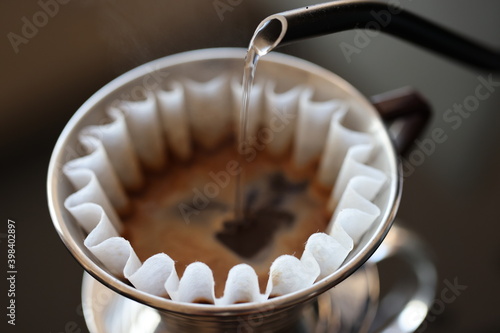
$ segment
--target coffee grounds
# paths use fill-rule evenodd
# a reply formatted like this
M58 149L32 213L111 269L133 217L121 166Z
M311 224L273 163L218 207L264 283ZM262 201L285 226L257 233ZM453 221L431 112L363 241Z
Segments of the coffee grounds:
M214 150L197 150L189 161L172 160L163 172L147 174L145 187L140 191L130 194L131 214L122 217L124 229L122 236L130 242L140 260L144 261L157 253L167 253L176 263L176 270L180 277L188 265L196 261L206 263L213 271L216 297L222 297L229 270L236 265L243 263L251 265L257 273L261 292L265 292L270 265L279 256L285 254L300 256L304 249L304 244L312 233L325 230L331 216L325 207L330 193L322 191L314 182L314 165L309 169L295 170L290 154L275 160L264 151L258 154L254 160L245 165L245 208L243 216L258 222L234 221L234 196L237 178L229 173L231 164L240 158L234 147L234 141L230 141ZM231 242L226 233L237 237ZM247 250L240 250L239 245L249 246ZM180 207L190 207L182 213Z
M251 188L246 190L245 201L244 216L242 220L230 220L223 223L223 230L215 234L215 238L242 258L251 259L268 246L273 240L277 232L282 229L291 227L295 221L295 215L281 206L286 198L305 192L307 188L308 181L296 182L291 182L281 173L275 173L268 177L268 185L264 192L258 188ZM265 198L260 201L259 198Z

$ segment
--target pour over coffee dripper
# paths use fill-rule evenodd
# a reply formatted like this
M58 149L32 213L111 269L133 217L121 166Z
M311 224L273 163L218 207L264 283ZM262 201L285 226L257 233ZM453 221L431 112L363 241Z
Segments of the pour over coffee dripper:
M79 135L82 129L106 117L105 109L114 101L139 85L152 74L150 70L167 72L174 76L182 73L185 77L198 78L201 72L206 77L217 77L222 72L235 74L240 72L245 50L220 48L192 51L166 57L137 68L117 78L92 96L71 119L56 144L49 169L48 187L50 209L55 226L69 250L93 277L86 275L83 285L83 307L87 324L92 332L201 332L251 331L258 332L288 332L331 331L337 325L347 326L348 317L354 324L369 327L378 297L378 278L375 262L390 254L400 253L413 266L420 286L410 297L412 307L417 303L420 309L418 319L422 320L432 300L434 293L435 273L424 252L414 237L403 236L406 232L394 230L390 239L370 264L360 268L379 246L389 230L395 216L401 193L401 166L391 140L378 112L393 116L402 110L404 115L426 117L429 113L428 107L418 95L407 91L375 98L372 104L344 80L330 72L300 59L276 53L265 56L259 65L260 72L296 85L304 82L328 96L349 102L353 107L350 111L350 119L358 129L372 132L379 144L376 161L377 167L389 178L385 188L376 199L381 211L380 215L337 271L307 288L261 302L246 303L221 306L177 302L143 292L118 279L106 270L84 244L86 235L64 206L64 201L74 190L60 167L75 155L67 153L77 151ZM339 283L357 271L356 276L343 286L349 289L342 294ZM348 309L353 300L358 300L354 314ZM402 139L398 138L401 147L408 145ZM336 285L334 292L326 292ZM405 123L405 118L397 118Z
M395 180L392 184L379 223L366 234L361 243L337 272L301 291L269 300L261 304L240 304L228 307L217 307L199 304L180 304L143 293L116 279L103 269L83 244L83 233L63 207L63 199L73 190L61 173L60 166L66 161L65 151L75 146L79 130L102 115L103 106L116 98L150 73L149 68L142 66L120 77L102 89L84 104L67 126L56 145L49 170L48 184L49 204L52 218L58 232L70 251L91 275L103 284L86 275L83 286L83 299L85 316L91 332L215 332L234 331L273 332L344 331L348 325L346 317L358 317L362 327L351 326L351 330L358 331L369 327L374 306L377 302L377 280L376 267L372 264L361 266L370 257L374 262L379 258L401 249L413 265L420 285L410 302L419 313L418 320L408 324L407 320L399 320L391 322L392 328L407 332L415 328L423 318L433 298L435 277L433 270L417 242L399 229L393 230L379 252L373 255L389 231L399 203L401 170L391 142L373 105L346 82L329 72L295 58L272 54L261 61L279 68L283 74L301 73L338 89L347 97L354 99L366 108L366 119L359 119L367 126L378 127L386 163L386 172ZM226 63L230 67L240 64L244 54L243 50L220 49L195 51L158 60L153 64L157 70L174 69L189 71L193 64L209 68ZM403 104L410 107L393 107L401 102L420 101L414 93L383 100L379 98L376 106L379 111L385 111L393 121L397 114L404 117L405 130L401 132L404 136L396 139L396 145L402 149L410 144L414 136L407 133L418 133L428 114L425 107L414 107L415 103ZM319 34L317 30L294 30L294 27L307 26L315 21L299 20L304 11L297 11L295 17L292 12L282 16L291 18L287 23L288 33L280 30L275 45ZM339 283L349 276L347 283L359 280L355 287L346 287L353 299L355 291L362 290L358 312L346 316L347 301L330 289L334 286L343 287ZM359 2L337 2L329 5L350 8L354 4L363 5ZM336 16L333 12L323 11L320 4L315 12ZM324 28L320 33L334 32ZM269 30L261 29L261 33L267 34ZM402 310L400 318L406 319ZM275 37L276 30L269 35ZM303 31L294 35L292 31ZM284 22L280 19L271 22Z

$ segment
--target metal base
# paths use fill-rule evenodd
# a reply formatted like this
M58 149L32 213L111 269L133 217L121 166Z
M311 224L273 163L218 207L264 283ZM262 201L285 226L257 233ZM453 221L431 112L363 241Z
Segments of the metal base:
M340 333L355 332L367 332L371 324L375 314L379 296L379 288L378 271L374 265L364 265L351 276L334 288L319 296L311 305L304 308L301 318L292 333L319 333L336 332ZM83 277L82 292L82 302L85 318L89 331L94 333L170 333L168 327L157 310L122 296L109 289L86 273Z

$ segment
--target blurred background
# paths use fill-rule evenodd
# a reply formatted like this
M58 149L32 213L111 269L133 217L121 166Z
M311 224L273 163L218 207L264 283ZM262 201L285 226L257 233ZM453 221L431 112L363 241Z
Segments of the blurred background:
M0 74L0 140L2 176L0 190L2 221L0 228L1 267L5 267L7 219L15 220L17 227L17 324L13 332L87 332L80 306L80 290L83 271L65 248L55 232L47 210L45 183L48 164L52 149L65 124L82 103L102 86L117 76L145 62L174 53L200 48L229 46L246 47L255 28L262 19L273 13L316 3L304 0L208 0L151 0L147 1L117 0L58 0L23 1L5 0L0 3ZM434 117L420 140L430 139L432 129L441 128L448 139L419 161L405 179L399 222L417 232L433 251L439 274L437 300L446 286L445 280L468 286L457 298L442 309L434 309L434 320L428 320L425 332L500 332L500 287L500 220L498 211L500 195L500 130L500 92L498 87L454 128L442 118L446 111L474 96L479 76L487 79L490 74L454 62L387 35L372 36L361 48L355 30L305 41L279 50L313 62L340 75L368 96L405 86L412 86L423 94L433 106ZM500 51L500 3L495 1L432 0L399 0L402 7ZM340 48L344 42L359 50L347 57ZM7 306L3 281L0 299L2 310ZM493 74L492 81L500 81L499 74ZM382 272L383 279L392 272ZM2 327L7 321L2 313ZM414 151L423 150L417 144Z

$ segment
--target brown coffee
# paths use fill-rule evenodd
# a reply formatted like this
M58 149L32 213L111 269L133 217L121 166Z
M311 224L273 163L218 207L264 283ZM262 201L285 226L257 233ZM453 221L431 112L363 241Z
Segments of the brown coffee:
M234 148L234 141L228 141L214 151L204 151L199 148L189 162L172 161L163 173L148 175L146 185L141 192L131 195L132 214L123 218L124 230L123 236L130 241L137 254L142 261L155 254L162 252L167 254L175 261L178 274L182 276L186 266L195 261L205 262L213 271L216 287L216 297L222 296L228 271L237 264L246 263L252 266L258 275L261 292L266 289L270 264L280 255L288 254L300 257L304 249L304 244L312 233L325 230L331 215L326 211L327 193L313 185L314 167L298 170L294 167L290 156L274 160L264 151L258 153L252 161L246 161L244 167L245 172L244 197L245 207L243 220L236 220L234 214L234 196L237 176L241 170L241 158Z

